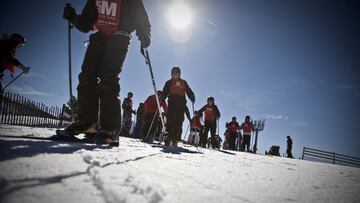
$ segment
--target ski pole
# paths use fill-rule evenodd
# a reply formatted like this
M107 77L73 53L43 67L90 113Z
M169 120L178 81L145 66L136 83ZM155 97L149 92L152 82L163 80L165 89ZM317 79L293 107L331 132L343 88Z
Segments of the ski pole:
M71 30L73 27L70 22L69 20L68 23L68 66L69 82L69 86L70 102L73 107L73 102L72 85L72 67L71 63L72 59L71 58ZM73 122L74 120L74 111L72 107L71 109L71 116ZM67 2L66 7L70 7L71 5L72 4L68 3Z
M162 142L163 136L164 135L166 131L165 130L165 125L163 117L161 115L161 110L159 98L157 94L157 90L156 85L152 68L149 54L148 50L145 48L146 49L142 49L142 51L145 50L145 55L146 63L149 67L150 75L152 80L152 84L154 89L157 105L160 116L162 127L162 134L159 139L160 143Z
M2 88L2 92L3 91L10 85L19 78L26 72L31 69L29 68L31 67L27 67L27 71L23 70L25 71L23 71L13 79L7 84Z
M193 118L192 121L194 133L193 134L195 137L196 140L196 133L197 133L196 131L196 127L195 123L196 125L195 120L195 112L194 103L192 103ZM195 143L197 141L195 140L194 140ZM191 133L191 128L190 131ZM193 139L192 137L191 139ZM200 137L200 134L199 135Z
M190 127L190 123L189 123L185 132L184 137L184 141L186 141L186 136L188 131ZM191 134L191 129L190 132Z
M159 111L156 111L154 115L151 123L146 135L145 140L147 140L151 131L152 128L155 120L157 116L157 112Z

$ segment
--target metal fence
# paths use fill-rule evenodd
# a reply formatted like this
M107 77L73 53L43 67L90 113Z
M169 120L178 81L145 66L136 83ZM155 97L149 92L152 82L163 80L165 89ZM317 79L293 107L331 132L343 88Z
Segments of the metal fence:
M14 93L7 92L0 96L0 107L1 105L0 113L0 123L3 124L15 125L37 127L48 127L63 126L67 124L71 121L71 112L69 108L64 104L61 108L54 106L49 107L42 103L36 102Z
M345 165L360 167L360 158L356 157L349 156L340 154L333 152L329 152L321 150L304 147L302 155L302 157L303 161L305 156L315 158L326 161L331 162L334 164L338 164Z

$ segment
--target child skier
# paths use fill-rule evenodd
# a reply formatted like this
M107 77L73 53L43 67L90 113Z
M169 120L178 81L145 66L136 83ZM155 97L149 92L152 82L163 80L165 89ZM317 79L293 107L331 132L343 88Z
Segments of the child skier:
M201 113L200 115L198 111L196 111L195 110L194 115L190 122L190 134L188 140L190 144L195 144L193 145L198 146L200 141L200 135L202 134L203 126L201 123Z
M254 129L253 123L250 120L250 116L247 115L245 118L245 122L241 124L240 129L241 130L243 130L243 139L241 147L241 151L245 151L245 145L248 153L250 150L250 148L251 134Z
M99 31L90 35L90 43L87 49L79 77L78 93L79 113L79 121L71 124L65 130L65 134L70 135L75 135L85 132L97 123L98 111L100 111L100 124L101 128L99 132L95 137L96 141L102 143L108 143L112 145L118 145L119 134L121 126L121 115L120 102L118 98L120 89L118 76L121 71L128 49L130 41L131 33L136 29L136 34L141 43L141 51L150 45L150 23L145 9L142 0L88 0L81 14L79 16L73 7L67 5L64 9L63 17L76 27L79 30L86 33L94 29ZM98 101L100 98L100 110L98 107ZM100 82L97 82L98 77Z
M286 151L288 159L289 158L293 158L292 152L292 148L293 142L290 136L287 136L287 147Z
M144 107L144 103L139 103L139 105L136 112L136 124L133 132L132 135L133 138L140 138L141 133L143 126L143 121Z
M180 67L173 67L171 71L171 79L166 82L163 89L163 95L162 100L168 98L169 111L167 117L167 128L168 136L165 141L165 145L169 146L170 144L173 146L177 146L177 142L181 140L182 125L184 120L184 115L186 103L185 95L187 95L193 104L195 101L195 96L193 92L189 86L186 81L180 78L181 72Z
M215 139L214 137L216 133L217 123L217 121L220 117L220 113L218 108L215 104L214 98L213 97L209 97L207 100L207 105L206 105L199 110L199 114L203 114L204 111L205 116L205 120L204 133L202 134L200 142L202 147L206 147L206 144L208 136L209 130L211 133L211 141L214 147L215 145L216 147Z
M235 141L237 137L238 133L238 131L240 128L240 127L237 121L236 122L236 117L232 117L232 121L229 123L227 123L226 127L229 131L229 135L228 139L229 149L231 150L235 150Z
M136 114L136 113L132 108L133 103L132 101L133 93L131 92L129 92L127 98L125 98L122 105L123 113L122 131L121 132L122 136L129 137L130 137L130 131L132 124L132 114Z

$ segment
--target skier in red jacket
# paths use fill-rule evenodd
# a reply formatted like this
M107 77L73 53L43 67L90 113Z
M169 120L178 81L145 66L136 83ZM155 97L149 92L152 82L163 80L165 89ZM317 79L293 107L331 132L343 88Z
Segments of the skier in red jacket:
M241 147L241 151L245 151L245 145L248 153L250 151L250 147L251 135L254 129L253 123L250 120L250 116L247 115L245 118L245 122L241 124L240 129L241 130L243 130L243 139Z
M201 137L200 141L200 145L203 147L206 147L208 136L209 130L211 134L211 142L212 146L216 146L218 145L216 142L215 137L217 125L217 121L220 117L220 112L218 108L215 104L214 98L213 97L209 97L207 100L207 105L206 105L199 110L199 114L203 114L204 111L205 117L205 123L204 132Z
M233 117L231 122L229 123L227 123L226 128L227 128L229 133L228 138L229 149L231 150L235 150L235 141L238 134L238 132L240 129L239 123L236 121L236 117Z
M144 125L142 131L142 137L144 141L151 141L151 139L155 133L155 131L159 126L159 121L158 116L159 118L159 113L155 94L150 96L149 96L144 103L144 111L143 115L144 121ZM166 115L167 111L168 113L168 108L165 101L160 101L160 105L163 109ZM162 92L158 91L157 93L159 98L162 96Z

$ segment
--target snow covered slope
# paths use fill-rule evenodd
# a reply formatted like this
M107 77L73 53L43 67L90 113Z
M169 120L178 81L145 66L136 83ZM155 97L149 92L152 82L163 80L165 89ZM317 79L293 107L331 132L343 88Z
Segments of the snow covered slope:
M217 151L182 145L177 148L166 148L155 145L150 145L133 139L121 138L119 148L110 148L106 146L87 144L77 144L49 141L0 137L0 202L22 203L39 202L147 202L153 203L158 202L360 202L360 169L350 167L276 157L272 157L229 151ZM0 125L0 135L16 135L49 136L55 132L51 129L43 129L7 126Z

